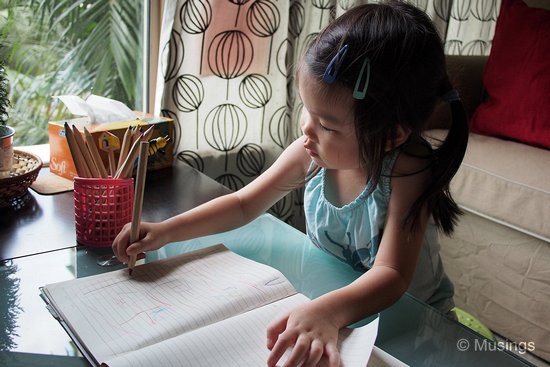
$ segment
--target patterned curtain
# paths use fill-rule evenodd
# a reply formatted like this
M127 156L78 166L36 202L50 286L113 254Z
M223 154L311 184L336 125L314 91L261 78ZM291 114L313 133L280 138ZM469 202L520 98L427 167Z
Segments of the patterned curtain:
M452 2L446 38L445 49L447 54L460 55L489 55L492 40L497 17L501 1L499 0L466 0L456 1Z
M164 6L160 44L155 113L173 118L176 125L176 143L177 158L234 190L238 190L251 181L273 163L287 145L301 134L298 123L302 107L294 82L295 67L309 42L334 18L354 6L369 1L331 0L166 0ZM497 0L454 1L449 0L409 1L429 14L446 41L446 50L450 53L487 54L496 18ZM271 213L300 229L305 229L302 208L303 189L290 194L270 209Z

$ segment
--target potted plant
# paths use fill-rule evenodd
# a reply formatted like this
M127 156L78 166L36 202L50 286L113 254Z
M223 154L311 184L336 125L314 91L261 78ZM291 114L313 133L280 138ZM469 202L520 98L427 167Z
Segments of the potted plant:
M3 60L0 60L0 178L8 177L12 166L13 154L13 137L15 130L7 125L8 114L7 110L10 105L9 96L9 87Z

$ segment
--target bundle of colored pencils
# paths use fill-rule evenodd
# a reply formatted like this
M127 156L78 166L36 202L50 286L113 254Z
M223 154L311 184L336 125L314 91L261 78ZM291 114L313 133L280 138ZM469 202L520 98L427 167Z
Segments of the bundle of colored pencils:
M131 244L138 239L142 209L149 148L149 141L153 132L153 126L144 132L137 128L128 127L124 135L122 145L120 145L116 136L109 133L102 133L98 141L99 146L102 150L107 151L110 175L107 171L92 136L88 130L84 128L85 141L80 132L73 124L72 128L65 122L64 127L69 148L79 177L92 178L107 178L122 179L131 177L136 159L138 159L137 172L135 185L130 238ZM131 256L128 263L129 273L131 275L137 260L136 256ZM115 162L114 153L121 146L117 165Z
M68 144L75 166L78 176L88 178L128 178L132 176L135 163L138 156L140 142L148 142L153 133L153 125L144 132L136 126L132 127L128 127L124 135L122 145L120 145L118 137L108 132L103 132L100 137L96 145L91 133L84 127L84 139L81 133L75 125L71 126L67 123L64 124L65 133ZM109 158L109 172L103 162L99 153L99 149L106 151ZM118 163L115 162L114 152L119 149Z

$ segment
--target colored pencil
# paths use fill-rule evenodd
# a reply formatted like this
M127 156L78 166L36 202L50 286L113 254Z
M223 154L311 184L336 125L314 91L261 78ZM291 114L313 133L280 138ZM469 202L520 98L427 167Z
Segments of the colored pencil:
M139 238L139 225L141 221L141 217L143 201L145 180L146 176L148 151L149 144L146 140L139 143L139 149L138 166L135 187L133 213L131 225L130 239L130 243L136 242ZM131 276L137 259L137 255L131 255L128 264L129 274Z
M130 148L131 144L131 139L132 131L130 126L128 126L124 135L123 140L119 154L119 157L116 170L118 171L124 162L126 158Z
M97 147L90 132L84 127L84 131L86 143L88 150L89 150L99 172L100 178L107 178L108 174L100 155Z
M89 150L88 149L80 132L74 124L72 127L75 140L81 152L92 177L96 178L100 176L99 172Z
M134 164L136 158L139 152L140 139L137 139L133 144L122 166L116 171L114 178L127 178L131 174Z
M91 177L91 173L89 170L77 144L74 137L73 132L69 125L65 121L64 126L65 134L71 155L73 159L78 176L87 178Z
M150 140L152 135L153 135L154 126L151 126L143 133L142 140L148 141Z

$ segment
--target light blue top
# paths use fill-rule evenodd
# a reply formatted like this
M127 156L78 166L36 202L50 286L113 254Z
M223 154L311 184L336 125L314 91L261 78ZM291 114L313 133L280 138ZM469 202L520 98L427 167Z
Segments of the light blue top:
M386 219L389 200L391 192L391 176L394 164L401 150L395 149L387 154L384 159L381 177L377 186L369 196L370 181L355 200L341 207L334 206L325 196L325 178L326 170L321 168L317 174L306 183L304 194L304 207L307 231L309 237L314 245L352 266L355 270L366 271L373 266L380 244ZM439 253L440 248L434 220L430 218L414 276L408 291L415 296L446 313L454 306L453 299L454 289L452 284L444 272Z

